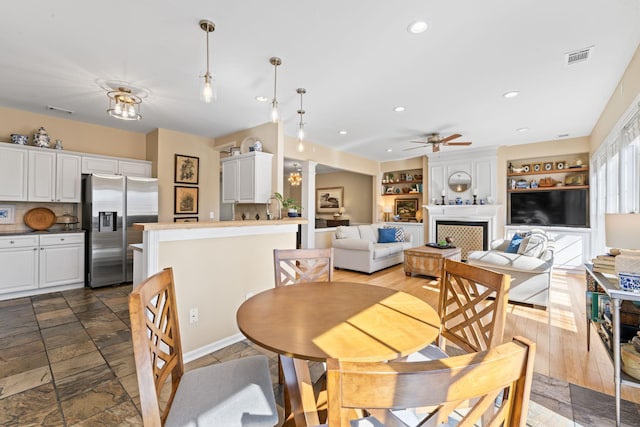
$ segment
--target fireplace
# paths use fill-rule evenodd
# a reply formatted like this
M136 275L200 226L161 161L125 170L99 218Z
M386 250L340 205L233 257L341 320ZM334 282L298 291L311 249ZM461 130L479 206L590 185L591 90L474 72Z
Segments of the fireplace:
M461 257L463 260L467 259L467 255L470 251L481 250L487 250L489 242L488 229L488 221L460 221L436 220L436 241L440 241L448 237L451 238L455 246L461 248Z

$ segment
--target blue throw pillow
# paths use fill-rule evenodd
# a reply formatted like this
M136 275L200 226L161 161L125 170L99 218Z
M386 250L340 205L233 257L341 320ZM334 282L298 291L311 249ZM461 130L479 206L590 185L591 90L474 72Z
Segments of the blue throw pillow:
M379 228L378 231L379 236L378 239L378 243L390 243L395 242L395 229L389 228Z
M513 237L509 245L505 251L507 253L518 253L518 250L520 245L524 238L525 237L519 234L517 232Z
M406 240L404 230L401 228L390 226L386 226L383 228L387 229L391 229L395 230L395 242L403 242Z

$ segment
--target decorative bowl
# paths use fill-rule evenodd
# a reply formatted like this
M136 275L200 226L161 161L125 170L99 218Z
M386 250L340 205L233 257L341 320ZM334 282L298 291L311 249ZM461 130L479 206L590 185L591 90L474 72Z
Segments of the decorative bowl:
M11 134L11 139L12 143L22 145L27 145L28 143L28 137L27 135L17 134Z
M618 275L618 279L619 287L624 290L631 291L636 293L640 293L640 274L619 272Z

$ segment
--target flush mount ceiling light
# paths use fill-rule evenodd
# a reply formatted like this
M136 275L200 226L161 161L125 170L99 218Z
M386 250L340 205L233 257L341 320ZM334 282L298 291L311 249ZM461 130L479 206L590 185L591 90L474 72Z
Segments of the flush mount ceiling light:
M305 114L305 110L303 108L303 99L302 101L303 96L306 92L306 89L303 88L299 88L295 90L300 96L300 109L296 110L300 118L297 136L298 136L298 152L302 152L304 149L303 141L305 136L304 128L303 115Z
M108 115L118 119L127 120L141 120L140 107L142 100L139 96L132 93L132 89L125 87L119 87L115 90L112 90L106 93L109 99L109 107L107 110Z
M411 34L420 34L424 32L428 29L428 25L427 22L423 21L414 21L407 27L407 31Z
M502 96L507 99L516 97L520 94L519 93L518 91L511 91L504 93Z
M267 102L268 100L268 98L263 96L257 96L255 97L256 101L263 103L261 102Z
M340 130L338 133L341 135L346 135L348 132L345 130Z
M277 91L277 67L282 64L282 60L277 57L271 57L269 61L274 67L274 93L272 101L271 114L271 122L276 123L279 118L278 107L278 103L276 95Z
M524 127L522 128L515 129L518 131L516 132L521 132L521 133L529 131L529 128Z
M204 81L200 96L201 100L208 103L216 99L216 82L211 73L210 74L209 61L209 34L215 30L215 24L208 20L200 20L199 23L200 28L206 33L206 72L203 77Z

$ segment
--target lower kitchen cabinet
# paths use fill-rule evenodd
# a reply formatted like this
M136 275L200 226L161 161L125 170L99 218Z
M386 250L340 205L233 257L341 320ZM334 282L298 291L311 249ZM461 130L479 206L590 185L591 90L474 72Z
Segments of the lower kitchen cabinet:
M60 233L58 234L45 234L13 235L0 237L0 269L3 273L0 277L0 300L44 293L84 286L84 233Z

